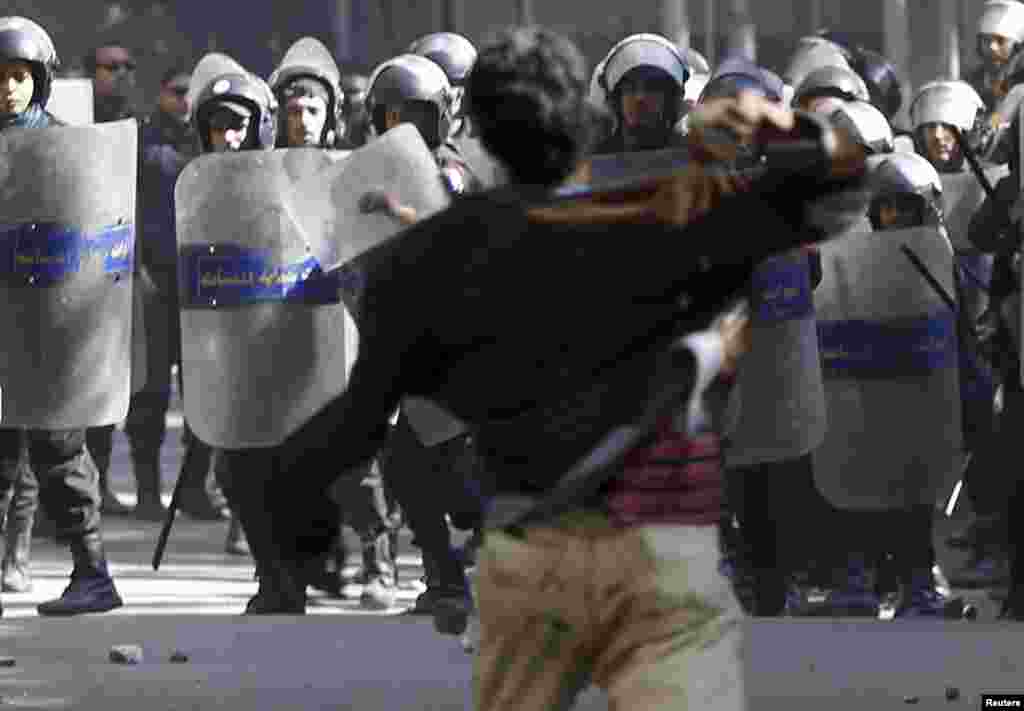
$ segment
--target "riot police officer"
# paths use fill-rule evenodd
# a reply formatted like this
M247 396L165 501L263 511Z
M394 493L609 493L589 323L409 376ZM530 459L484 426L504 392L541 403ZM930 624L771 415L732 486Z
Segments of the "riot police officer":
M316 40L308 37L301 39L290 48L267 81L281 108L277 144L278 148L320 147L334 148L343 98L338 69L328 50ZM393 578L395 536L389 536L391 527L379 467L374 463L364 477L347 477L340 480L335 493L339 501L343 519L354 528L361 541L363 569L353 578L363 584L361 600L366 607L385 610L393 604L395 594ZM344 575L347 554L341 530L320 577L310 580L310 585L334 595L340 595L348 580Z
M246 150L271 150L275 145L277 126L277 102L268 86L258 77L247 72L235 72L215 77L196 93L193 115L194 129L203 154ZM256 559L258 572L262 571L257 550L251 545L252 531L258 529L259 524L247 523L250 516L258 516L259 502L251 496L258 487L256 472L248 471L244 463L249 452L213 449L213 469L231 510L231 519L224 551L237 555L253 554ZM197 441L197 446L208 446Z
M342 99L340 123L338 131L336 147L343 150L352 150L365 144L372 130L365 103L368 80L367 76L356 73L350 73L342 76L340 84Z
M451 611L452 632L462 633L472 604L462 563L453 551L445 514L453 509L479 515L479 496L467 496L466 485L476 477L476 459L470 434L464 425L426 401L406 399L380 464L385 483L402 509L423 555L427 589L421 594L411 612L422 614L435 614L440 607ZM366 100L374 130L379 135L402 123L413 123L436 158L442 180L454 196L478 190L479 182L451 144L444 143L450 134L452 97L450 84L444 72L433 60L406 53L378 65L371 76ZM393 197L372 190L360 201L365 211L384 210L405 224L413 224L419 217L414 209L398 203ZM434 476L424 476L424 471L431 471Z
M967 75L967 81L978 93L989 111L994 110L998 102L1009 89L1005 82L1005 70L1011 66L1011 61L1019 51L1024 40L1024 5L1016 0L988 0L983 7L977 30L977 53L982 63Z
M40 498L48 516L56 522L59 539L70 543L74 566L69 584L60 598L39 604L40 615L68 615L109 611L123 604L109 572L100 531L98 471L86 446L85 428L61 430L0 429L0 486L8 489L15 483L23 450L27 448L29 465L38 477ZM43 128L61 125L46 109L58 61L53 43L45 30L32 21L19 17L0 18L0 130L6 131L21 128ZM15 545L24 545L24 538L16 538Z
M690 76L690 68L683 53L670 41L658 35L645 33L629 36L614 46L602 61L596 80L606 96L608 110L614 115L617 125L615 132L595 149L597 154L658 149L683 145L685 141L676 127L683 114L686 83Z

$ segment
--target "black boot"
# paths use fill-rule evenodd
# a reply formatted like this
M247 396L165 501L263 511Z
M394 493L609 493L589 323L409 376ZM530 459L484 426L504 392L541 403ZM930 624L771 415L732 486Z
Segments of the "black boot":
M18 519L12 521L6 535L6 548L2 564L2 588L3 592L23 593L32 591L32 581L29 566L33 523L32 519Z
M240 520L232 515L225 543L225 552L231 555L242 556L250 556L252 553Z
M71 544L71 549L74 565L70 582L61 597L41 604L37 608L39 614L45 616L69 616L87 613L97 613L109 611L122 606L123 602L117 591L109 572L100 535L96 532L86 535Z
M288 565L277 560L265 561L259 565L259 585L257 594L249 600L245 610L245 615L304 615L306 611L306 587L294 566Z

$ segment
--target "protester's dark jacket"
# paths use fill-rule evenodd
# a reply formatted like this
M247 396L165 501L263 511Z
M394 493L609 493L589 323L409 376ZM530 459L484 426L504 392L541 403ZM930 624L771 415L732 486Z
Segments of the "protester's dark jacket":
M305 478L305 490L321 490L331 479L318 480L313 460L334 462L331 472L340 472L370 459L385 442L390 414L404 395L433 397L476 430L479 449L501 492L545 492L612 427L631 420L645 406L654 359L680 334L707 327L707 319L743 289L755 265L773 253L824 238L824 232L807 225L808 202L838 188L814 176L760 182L753 191L728 198L709 214L681 228L654 224L588 227L531 223L524 209L524 189L509 187L463 198L451 208L407 230L360 257L359 354L347 389L290 438L292 449L303 453L290 467ZM296 489L283 486L272 495L295 496Z

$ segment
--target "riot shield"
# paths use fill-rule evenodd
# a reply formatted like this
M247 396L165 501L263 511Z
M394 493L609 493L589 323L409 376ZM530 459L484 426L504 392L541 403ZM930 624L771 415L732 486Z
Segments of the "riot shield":
M343 389L346 383L345 312L339 298L338 281L325 271L321 257L328 252L322 228L307 232L296 219L293 195L297 184L308 178L320 179L345 155L309 148L203 155L188 165L178 180L175 192L179 254L179 292L181 308L182 357L185 415L197 436L209 445L230 449L276 446Z
M945 208L945 221L953 247L958 250L974 250L968 238L968 229L971 218L984 201L986 194L976 176L969 169L961 172L941 175ZM1007 166L990 166L985 166L984 172L993 187L1010 172Z
M47 110L57 118L68 125L88 125L94 123L94 101L92 80L83 78L59 78L54 80L51 95L47 105Z
M953 251L948 241L937 229L925 227L854 235L821 246L823 277L815 296L829 426L823 442L813 455L816 485L831 503L841 509L888 509L920 504L933 505L940 493L949 489L959 476L963 459L956 317L943 298L957 298L953 283Z
M353 153L323 176L305 180L295 191L295 213L309 232L319 231L327 237L323 263L332 267L345 265L339 272L346 304L358 320L361 263L357 256L400 231L401 227L393 218L378 213L365 214L357 207L361 196L369 190L381 190L394 194L402 204L412 206L422 218L448 206L450 198L439 177L437 162L416 128L403 123ZM404 403L412 427L426 447L445 441L465 431L465 426L432 402L411 398Z
M101 426L121 422L127 414L132 378L132 301L137 145L137 126L134 119L95 125L0 132L0 263L4 272L0 284L0 332L7 335L0 349L0 386L2 390L4 426L55 429Z
M751 350L743 359L734 391L738 407L738 414L733 428L727 432L729 443L726 453L727 466L736 467L799 457L817 447L824 437L826 426L825 398L820 364L808 254L803 250L795 250L764 261L754 272L751 288Z
M332 83L335 88L339 87L340 81L340 71L330 51L317 39L310 37L303 37L298 40L288 49L277 68L268 79L268 84L274 86L278 78L290 74L308 72L316 76L322 76Z
M359 207L360 198L368 191L381 190L394 194L401 203L413 207L422 219L449 205L450 198L439 177L437 162L416 128L410 124L401 124L354 152L321 175L308 177L296 185L293 195L294 215L307 234L321 234L325 251L322 257L325 265L333 268L349 262L362 253L400 231L401 225L393 218L380 212L365 214ZM353 264L352 269L358 272L358 264Z

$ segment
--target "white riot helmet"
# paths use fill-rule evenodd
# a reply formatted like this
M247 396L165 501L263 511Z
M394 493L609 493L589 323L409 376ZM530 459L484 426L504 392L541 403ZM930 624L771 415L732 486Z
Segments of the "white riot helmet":
M850 67L849 55L847 51L836 43L819 36L807 36L800 39L787 68L782 77L786 83L794 87L799 86L809 73L817 69L828 66Z
M830 115L830 119L834 125L845 130L855 141L873 155L892 153L895 149L893 130L889 122L881 111L871 104L861 101L845 102Z
M857 101L870 102L870 93L863 79L852 68L833 65L819 68L807 74L796 88L792 100L793 106L800 105L803 101L819 97L831 97L840 99L844 101Z
M629 72L640 67L651 67L662 70L676 85L681 95L691 72L690 68L683 54L677 46L662 36L650 33L630 35L615 45L602 61L602 70L598 76L601 87L609 94L613 94L624 76Z
M972 86L962 81L935 81L926 84L919 89L910 106L911 129L915 132L924 125L932 123L941 123L950 125L965 133L973 129L978 118L986 109L984 102Z
M869 216L876 229L880 229L880 214L882 206L886 204L916 206L920 208L920 224L942 226L944 210L942 181L937 171L927 159L917 153L895 152L876 164L871 173L871 178L874 195L869 211Z
M1024 4L1016 0L988 0L983 7L982 13L978 25L978 35L992 35L1008 38L1016 42L1024 41Z

